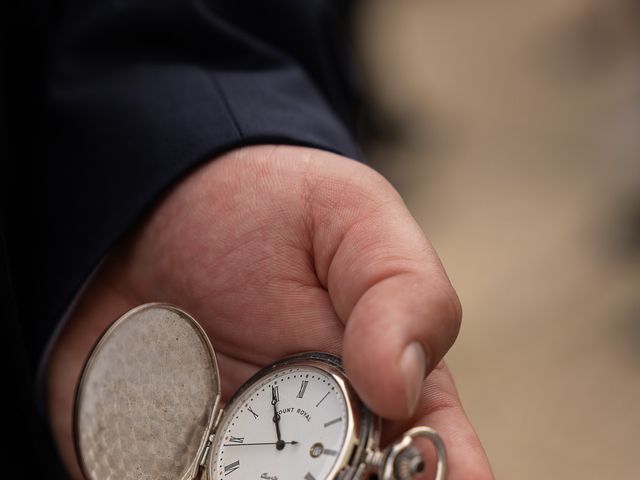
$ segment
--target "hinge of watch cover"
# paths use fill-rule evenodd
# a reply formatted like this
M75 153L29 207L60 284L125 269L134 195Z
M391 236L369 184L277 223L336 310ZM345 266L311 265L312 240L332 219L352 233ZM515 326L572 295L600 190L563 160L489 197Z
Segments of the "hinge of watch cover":
M222 416L223 409L219 409L214 420L212 428L209 434L204 447L202 450L199 458L197 464L200 469L205 467L208 457L210 453L216 430Z
M214 439L214 435L213 434L209 434L204 449L203 449L199 459L198 464L199 468L204 468L206 464L211 448Z

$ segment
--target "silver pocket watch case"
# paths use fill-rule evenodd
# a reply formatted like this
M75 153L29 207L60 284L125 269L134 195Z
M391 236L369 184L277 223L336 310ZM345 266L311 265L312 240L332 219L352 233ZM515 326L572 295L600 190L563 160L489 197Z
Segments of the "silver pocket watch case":
M74 439L77 456L83 474L89 480L210 480L215 476L209 455L217 426L222 418L220 377L214 350L205 332L195 319L177 307L168 304L154 303L139 306L127 312L112 324L98 341L84 367L76 394L74 418ZM254 379L267 372L297 362L318 362L342 382L353 413L353 422L342 460L337 467L336 480L351 480L367 478L376 473L381 480L401 480L413 478L421 471L416 468L422 461L422 455L413 444L418 437L426 438L437 448L437 480L445 479L446 473L446 453L442 441L435 431L427 427L417 427L407 432L401 440L384 450L379 449L380 419L369 411L353 393L336 356L313 352L280 360L257 373ZM251 379L235 395L252 383Z

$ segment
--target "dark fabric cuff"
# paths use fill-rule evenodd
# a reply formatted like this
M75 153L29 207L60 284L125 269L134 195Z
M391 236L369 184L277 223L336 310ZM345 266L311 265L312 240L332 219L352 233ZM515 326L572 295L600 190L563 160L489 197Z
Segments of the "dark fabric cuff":
M147 211L160 194L192 168L228 150L245 145L265 143L285 143L326 149L356 159L362 157L350 133L302 71L288 67L258 72L222 72L189 65L152 65L124 69L82 84L81 88L65 85L51 92L50 97L55 107L51 109L46 202L48 264L44 279L44 305L46 312L37 325L37 351L41 352L71 301L90 273L118 238Z

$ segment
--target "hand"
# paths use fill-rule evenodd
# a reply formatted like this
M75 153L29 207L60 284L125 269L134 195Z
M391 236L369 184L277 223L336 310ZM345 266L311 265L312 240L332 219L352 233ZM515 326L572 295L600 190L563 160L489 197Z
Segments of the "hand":
M235 443L223 444L224 447L237 447L256 446L273 445L277 445L280 443L278 442L257 442L253 443ZM284 445L288 444L293 445L295 445L299 443L297 441L293 441L285 442L281 441L283 446Z
M308 350L321 350L340 354L352 382L365 403L390 422L385 426L388 440L414 425L430 425L440 432L448 448L450 480L487 479L493 478L486 456L462 409L451 375L441 360L457 336L461 315L460 304L434 251L393 188L381 176L362 164L327 152L299 147L256 146L234 150L199 168L164 196L154 210L114 249L94 277L76 307L53 352L47 375L48 407L53 433L66 465L80 479L72 443L71 422L73 396L82 364L99 335L123 312L143 302L160 301L178 304L197 318L211 338L217 353L222 378L223 398L228 397L260 367L283 356Z
M276 449L281 451L284 447L286 442L281 439L281 435L279 423L280 423L280 416L277 409L278 398L278 394L277 387L272 386L272 398L271 403L273 407L274 412L273 421L275 425L277 437L277 442L275 442Z

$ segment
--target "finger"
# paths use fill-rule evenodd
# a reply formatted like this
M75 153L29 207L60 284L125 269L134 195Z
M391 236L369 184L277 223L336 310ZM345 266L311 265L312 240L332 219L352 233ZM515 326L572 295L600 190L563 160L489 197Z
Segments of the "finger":
M418 418L412 425L425 425L435 428L441 436L447 449L448 465L448 479L453 480L464 480L468 479L485 480L494 479L488 459L478 438L462 407L452 377L442 362L442 366L433 371L425 381L421 399L417 414ZM426 462L433 469L435 461Z
M440 360L455 340L459 327L461 314L458 299L433 249L396 192L383 178L359 165L346 175L348 183L333 175L331 161L325 167L325 182L317 188L311 201L316 269L322 282L326 285L337 314L346 325L343 347L343 357L345 366L356 389L366 403L377 413L388 418L406 418L414 412L424 377Z

